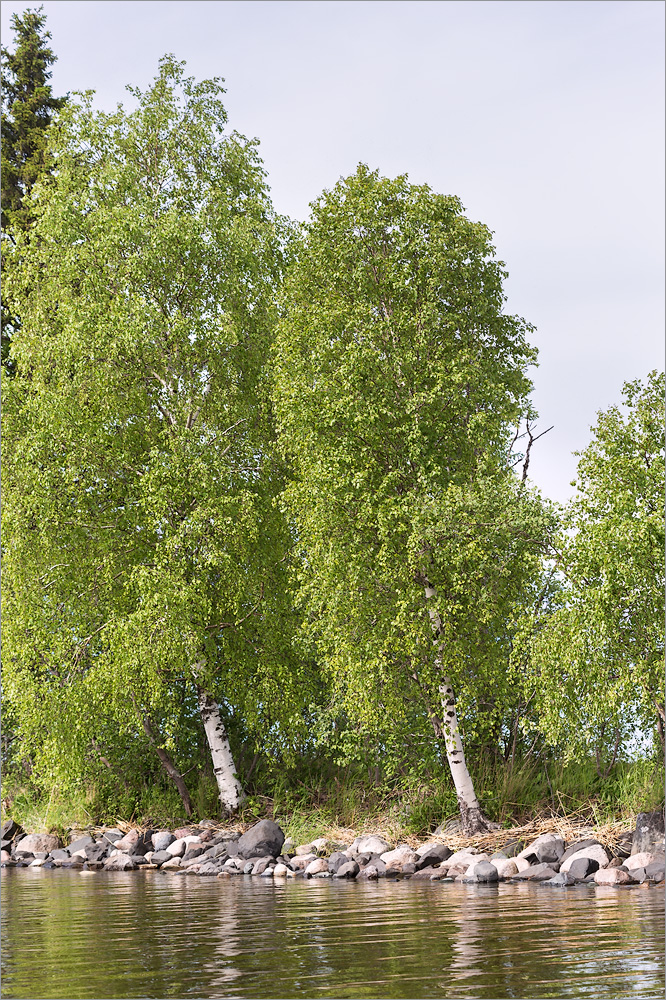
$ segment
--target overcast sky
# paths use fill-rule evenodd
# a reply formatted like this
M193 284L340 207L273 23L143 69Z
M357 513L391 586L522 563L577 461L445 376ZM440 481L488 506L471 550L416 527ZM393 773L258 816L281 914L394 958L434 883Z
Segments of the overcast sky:
M551 499L566 500L577 463L571 452L586 446L597 411L620 401L622 383L663 367L664 289L664 4L659 0L449 0L370 0L269 0L145 0L45 0L43 5L57 58L52 80L55 95L92 87L100 107L110 110L125 99L125 84L148 85L161 55L172 51L195 77L224 76L230 127L259 139L277 211L304 220L311 200L363 161L389 175L407 172L412 181L461 198L469 217L493 229L498 255L508 266L508 309L533 323L541 365L534 375L534 402L540 414L540 429L555 428L535 445L530 468L534 480ZM13 48L10 15L37 5L2 0L2 44Z

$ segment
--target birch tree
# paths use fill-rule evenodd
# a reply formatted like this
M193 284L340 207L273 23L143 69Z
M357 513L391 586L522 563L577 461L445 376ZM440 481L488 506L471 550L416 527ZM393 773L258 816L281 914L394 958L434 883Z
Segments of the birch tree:
M653 371L645 381L627 382L623 388L623 404L599 413L590 444L580 453L575 494L565 510L562 532L556 546L557 561L565 582L561 606L541 624L531 643L529 683L534 686L542 729L552 742L560 744L570 754L595 755L600 773L607 772L618 755L640 745L640 737L654 732L663 751L665 716L663 685L664 653L664 374Z
M527 367L536 359L527 342L528 324L503 312L502 264L495 259L489 230L465 217L459 201L401 179L388 180L362 166L314 203L285 286L282 318L275 353L275 400L283 446L294 465L295 478L283 495L302 553L302 599L309 615L311 636L331 674L343 690L349 716L362 725L373 719L383 724L402 713L401 701L407 688L421 697L436 736L443 740L466 831L488 829L465 758L457 708L468 709L482 685L506 693L511 624L523 592L537 574L549 518L538 498L512 469L515 427L529 411Z
M256 143L227 130L220 81L195 82L172 57L164 57L153 85L144 92L128 87L134 107L107 114L95 111L90 93L69 105L52 131L53 176L35 186L31 206L35 219L29 243L16 233L17 247L8 260L8 291L23 321L11 348L20 373L5 390L3 423L6 690L25 726L38 710L39 697L56 698L84 717L102 689L148 730L152 705L164 710L174 678L185 679L195 690L224 810L234 811L243 797L229 742L224 713L248 713L254 718L289 711L290 659L282 623L288 613L284 558L289 537L273 501L283 480L275 454L264 364L274 328L283 225L271 207ZM150 740L165 749L159 733Z

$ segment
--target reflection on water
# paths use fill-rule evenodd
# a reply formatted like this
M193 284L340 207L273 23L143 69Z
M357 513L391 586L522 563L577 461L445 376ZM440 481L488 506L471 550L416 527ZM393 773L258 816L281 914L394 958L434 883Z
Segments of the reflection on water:
M464 1000L564 998L612 1000L664 996L663 934L664 898L662 890L584 886L563 890L520 883L488 886L415 882L347 883L330 880L286 881L245 877L223 880L151 872L82 874L76 871L2 870L2 997L9 998L197 998L438 998Z

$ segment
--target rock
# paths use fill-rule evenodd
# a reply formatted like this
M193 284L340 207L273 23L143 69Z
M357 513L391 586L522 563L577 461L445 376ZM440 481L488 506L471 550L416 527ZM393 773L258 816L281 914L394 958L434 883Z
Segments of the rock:
M174 858L166 849L164 850L152 852L151 863L156 865L161 866ZM180 863L180 859L177 857L178 862Z
M3 823L0 829L0 838L4 841L11 841L24 834L22 827L14 820L10 818Z
M560 887L570 886L576 884L576 878L570 874L572 872L558 872L553 878L543 881L542 884Z
M610 859L608 863L607 868L614 867L622 867L625 859L615 856Z
M349 859L344 852L336 851L328 858L329 871L336 872L341 865L347 863Z
M610 859L608 852L600 845L596 844L578 851L573 854L560 864L560 871L565 872L569 871L572 862L580 857L590 858L597 861L599 868L604 868L608 863Z
M383 853L391 850L391 845L381 837L376 835L370 835L358 838L354 849L356 854L361 854L365 853L382 855Z
M169 860L163 862L160 866L160 870L173 870L180 869L181 863L179 857L171 857L170 855Z
M182 828L178 828L173 831L173 835L174 835L176 839L182 839L186 837L195 835L195 830L191 827L184 827Z
M558 835L551 833L547 833L536 838L536 840L518 853L517 857L526 858L529 862L548 863L558 862L565 851L565 845L563 839Z
M290 864L291 868L295 870L304 870L312 861L316 860L316 855L312 853L307 855L296 856L291 859Z
M115 841L114 848L124 853L127 852L133 852L138 844L140 839L140 831L137 829L132 829L120 839Z
M460 864L464 864L467 868L475 860L489 860L488 855L484 854L482 858L476 848L468 848L452 853L443 865L449 867Z
M535 865L531 865L526 869L513 876L514 880L544 881L553 877L558 873L546 863L540 863Z
M433 842L422 846L416 850L421 860L417 865L417 871L427 866L438 864L450 858L453 852L447 845L440 843Z
M627 831L619 835L613 848L615 854L624 859L630 856L632 852L633 831Z
M273 876L277 878L282 877L288 877L289 870L285 864L278 863L273 870Z
M29 866L34 868L43 866L47 858L36 858L31 862L30 862Z
M655 861L648 864L645 867L646 876L652 881L660 882L664 879L665 867L666 869L663 856L661 860Z
M69 852L67 848L58 848L50 851L50 858L53 860L68 860L70 856Z
M325 852L328 845L328 841L324 838L319 838L312 842L312 847L315 852L320 854Z
M312 855L316 856L316 850L312 842L307 844L300 845L295 848L295 855L298 856Z
M488 883L498 881L498 870L493 864L488 861L484 861L476 864L473 868L472 875L476 878L478 882Z
M94 839L87 835L78 838L69 844L68 847L71 857L77 853L81 856L85 856L85 849L86 847L95 843Z
M582 856L574 859L568 867L568 871L559 873L566 875L571 875L572 878L582 880L588 875L595 872L599 869L599 863L594 859Z
M587 839L581 840L572 843L565 851L560 859L560 870L562 870L562 864L571 857L588 847L591 847L597 845L602 846L598 840L591 838Z
M316 874L329 871L328 861L322 858L318 858L311 861L304 870L305 876L312 876Z
M647 866L660 861L663 867L664 861L664 853L659 854L655 852L644 851L639 853L634 853L624 861L624 866L629 870L636 868Z
M166 849L172 857L182 857L185 853L187 846L186 842L183 837L172 842Z
M493 865L496 868L498 876L503 879L512 877L514 875L518 874L518 867L515 860L512 858L501 859L503 858L491 858L489 863Z
M633 837L631 855L652 851L657 845L661 847L664 843L664 812L660 810L653 812L641 813L637 816L636 827Z
M275 858L280 854L284 840L284 834L277 824L269 820L262 820L241 836L238 842L238 852L240 857L247 858L268 855Z
M347 878L349 879L354 878L359 874L360 868L357 862L353 860L351 860L340 866L335 874L339 878Z
M426 881L431 880L432 876L438 876L440 873L440 869L434 866L426 866L421 868L417 868L411 876L412 880L422 880Z
M271 865L273 860L271 856L267 856L257 860L252 867L250 874L257 876L263 874L269 865Z
M113 828L104 831L101 837L101 842L107 845L107 847L114 846L118 841L122 839L123 835L120 830Z
M153 833L151 839L153 850L157 852L166 850L168 846L176 841L176 838L173 833L168 830L160 830L155 833Z
M625 871L621 868L609 868L603 869L601 868L593 874L593 879L596 884L603 885L618 885L631 884L637 881L629 872Z
M516 856L513 860L519 874L530 867L531 867L530 863L527 859L518 857Z
M183 857L183 861L187 862L204 854L206 848L200 844L194 845L188 845L187 849Z
M122 871L133 870L138 867L134 859L129 854L121 853L108 858L104 865L104 870L109 871ZM68 863L63 862L63 867Z
M108 845L101 842L93 842L93 843L86 845L84 852L87 860L93 862L99 861L105 858L107 854Z
M60 841L57 836L50 834L30 834L20 839L15 848L15 855L20 852L33 854L43 852L47 854L60 847Z
M366 867L360 870L356 877L356 880L377 880L379 876L377 868L373 865L367 865Z
M11 861L11 853L3 848L0 852L0 863L4 864Z
M393 850L385 852L380 855L380 859L383 861L387 868L391 868L401 870L404 864L411 863L414 865L420 861L420 856L407 845L402 845Z
M203 876L217 876L221 870L219 865L214 862L205 862L198 867L198 875Z

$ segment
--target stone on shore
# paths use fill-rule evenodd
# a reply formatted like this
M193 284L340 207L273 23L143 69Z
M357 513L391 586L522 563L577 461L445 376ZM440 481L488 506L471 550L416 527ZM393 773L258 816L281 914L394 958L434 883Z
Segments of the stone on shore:
M104 864L104 870L109 871L124 871L136 869L138 866L135 860L128 854L121 853L109 858ZM71 866L76 862L72 861L63 863L63 868L67 865Z
M644 852L636 853L624 860L624 866L630 870L640 868L646 868L647 866L660 861L663 868L664 862L664 853L659 854L655 852L645 851Z
M380 855L392 849L391 845L382 837L375 835L358 837L349 848L355 855L368 854L375 854Z
M544 881L554 877L557 873L551 866L546 863L540 863L535 865L531 865L526 869L513 876L513 880L517 880Z
M366 867L360 870L356 877L356 880L377 880L379 877L378 869L373 865L367 865Z
M312 876L320 873L329 871L328 861L323 858L317 858L313 860L305 867L304 872L305 876Z
M597 861L599 868L605 868L611 858L605 848L598 844L588 847L586 847L576 852L560 864L560 871L565 872L569 871L572 863L580 857L587 858Z
M20 839L15 845L15 853L19 853L34 854L43 852L48 853L60 847L60 840L56 835L50 834L30 834Z
M499 877L497 868L490 861L483 861L473 866L472 871L472 875L479 883L486 883L497 882Z
M561 872L556 873L554 877L543 881L542 885L549 885L557 887L565 887L575 885L577 880L569 871L565 873Z
M337 872L335 873L338 878L344 878L353 879L359 874L360 868L357 862L353 860L349 860L338 868Z
M519 852L517 857L526 859L532 863L558 863L565 851L565 843L561 837L553 833L546 833L536 838L536 840Z
M632 840L631 855L652 851L658 846L663 852L665 832L664 813L661 809L657 811L641 813L637 816L636 827Z
M157 852L163 851L167 849L169 845L175 842L176 838L173 833L168 830L160 830L153 834L151 838L153 850Z
M595 873L599 868L599 864L597 860L583 856L575 858L568 867L566 871L559 870L562 875L570 875L573 879L582 880L591 874Z
M489 863L493 865L496 869L499 877L503 879L512 877L518 873L518 867L515 860L512 858L501 859L503 858L491 858Z
M594 882L599 885L622 885L635 883L637 880L628 872L620 868L609 868L603 869L601 868L594 873L593 878Z
M240 837L238 844L238 852L240 857L248 859L254 857L269 855L274 858L279 857L285 837L282 831L277 824L269 820L261 820Z
M591 838L575 841L567 847L560 859L560 871L562 868L563 863L573 856L573 855L581 852L586 848L594 846L602 846L598 840Z

